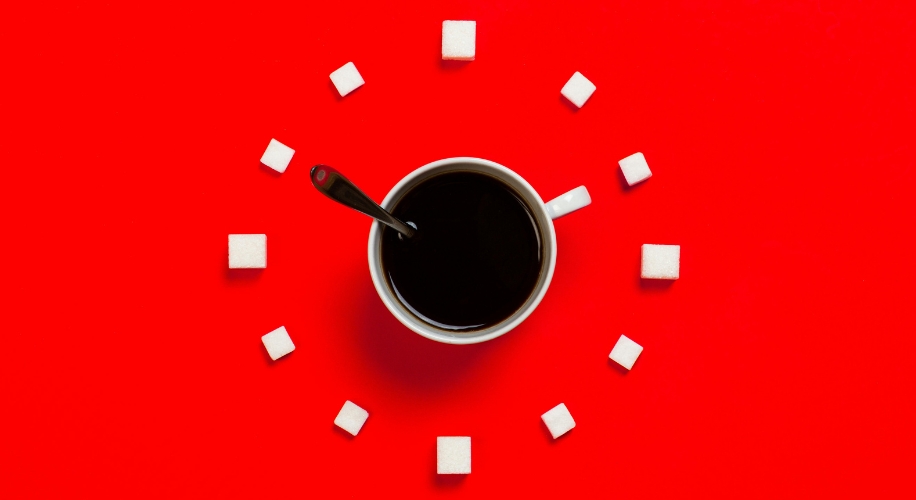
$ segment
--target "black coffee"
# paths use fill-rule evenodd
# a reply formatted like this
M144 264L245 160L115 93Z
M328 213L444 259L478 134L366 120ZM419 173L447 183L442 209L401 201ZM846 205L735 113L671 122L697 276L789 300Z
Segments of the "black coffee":
M402 303L422 320L437 327L451 330L470 331L487 328L509 317L527 301L538 280L541 267L541 236L533 214L522 198L503 182L484 174L472 172L449 172L432 177L413 187L396 205L392 213L401 220L416 223L418 230L413 238L401 240L395 230L385 227L382 233L381 254L382 267L392 290Z

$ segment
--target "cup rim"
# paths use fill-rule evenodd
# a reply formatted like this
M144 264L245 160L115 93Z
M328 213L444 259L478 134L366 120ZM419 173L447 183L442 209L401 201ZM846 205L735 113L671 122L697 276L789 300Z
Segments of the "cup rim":
M370 274L376 291L386 307L404 326L423 337L443 343L460 345L484 342L500 336L515 328L531 314L544 297L551 282L556 263L556 235L552 220L543 201L538 193L527 181L514 171L493 161L474 157L452 157L431 162L410 172L391 188L380 205L387 210L396 197L417 178L433 170L453 164L468 163L491 168L512 179L527 191L526 198L532 204L531 209L542 213L542 220L547 221L546 227L542 228L546 233L546 243L550 248L545 278L542 284L524 310L513 319L497 329L482 335L450 335L427 327L414 318L405 314L397 305L382 275L377 254L380 249L381 223L374 220L370 230L368 244L368 257Z

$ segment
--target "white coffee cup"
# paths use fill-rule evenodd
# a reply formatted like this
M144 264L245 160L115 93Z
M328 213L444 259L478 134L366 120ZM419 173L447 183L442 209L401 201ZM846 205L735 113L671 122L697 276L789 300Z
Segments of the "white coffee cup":
M513 329L531 314L543 298L551 281L556 262L556 235L552 220L589 205L591 201L585 186L580 186L556 198L545 204L531 185L515 172L499 164L488 160L470 157L455 157L432 162L411 172L392 188L380 205L390 213L403 195L419 183L433 176L451 171L478 172L500 179L520 194L531 209L545 240L542 257L542 266L538 281L525 303L506 319L487 328L466 333L439 328L421 319L401 303L391 289L382 271L381 254L381 238L383 226L381 222L374 222L369 233L368 251L369 269L374 286L384 304L395 317L409 329L432 340L452 344L470 344L482 342L495 338Z

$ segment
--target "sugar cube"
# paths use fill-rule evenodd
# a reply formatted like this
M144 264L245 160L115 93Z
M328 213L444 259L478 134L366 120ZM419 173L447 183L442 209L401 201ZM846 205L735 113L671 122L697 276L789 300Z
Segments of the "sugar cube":
M276 360L288 354L293 351L295 347L285 327L282 326L262 336L262 341L272 360Z
M471 437L440 437L437 437L437 474L471 474Z
M618 161L619 165L626 180L628 185L632 186L645 180L652 176L651 172L642 152L638 152Z
M649 279L677 280L679 276L680 245L667 245L645 244L642 246L641 269L641 278Z
M349 62L344 65L330 74L330 78L341 96L345 96L365 83L353 62Z
M348 400L347 399L334 421L334 424L351 434L355 437L368 418L368 412L362 408Z
M266 268L266 234L230 234L228 237L228 264L230 269L259 269Z
M443 21L442 32L442 60L456 60L471 61L475 59L476 43L476 21L453 21L448 20Z
M576 425L568 409L564 403L561 403L540 416L555 440L566 433Z
M293 149L281 143L275 139L271 139L266 149L261 158L260 162L266 166L280 173L285 172L295 152Z
M561 90L561 94L578 108L581 108L596 90L596 86L579 72L577 70Z
M610 353L609 358L616 362L628 370L632 369L634 363L643 350L643 347L622 334Z

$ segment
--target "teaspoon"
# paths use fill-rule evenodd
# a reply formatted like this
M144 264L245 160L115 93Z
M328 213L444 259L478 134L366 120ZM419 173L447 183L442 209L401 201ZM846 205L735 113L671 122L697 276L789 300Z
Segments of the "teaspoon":
M312 167L310 174L311 180L316 189L331 199L371 217L393 228L405 237L410 238L415 234L415 226L412 222L404 223L383 209L355 185L334 168L320 164Z

